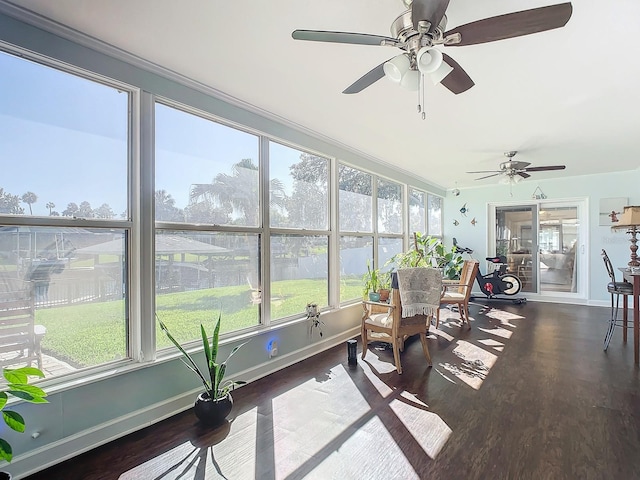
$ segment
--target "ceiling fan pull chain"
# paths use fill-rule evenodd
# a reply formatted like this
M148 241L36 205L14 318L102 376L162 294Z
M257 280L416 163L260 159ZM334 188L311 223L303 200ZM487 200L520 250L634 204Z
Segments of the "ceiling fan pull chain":
M421 71L420 75L419 90L418 92L419 98L418 113L421 113L422 119L425 120L426 118L425 106L424 97L424 75Z

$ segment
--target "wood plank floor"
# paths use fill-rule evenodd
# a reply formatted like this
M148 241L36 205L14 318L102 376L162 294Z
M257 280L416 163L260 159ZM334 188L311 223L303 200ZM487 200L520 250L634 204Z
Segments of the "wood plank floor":
M640 479L640 372L633 364L633 344L622 344L622 332L617 330L607 353L601 350L608 312L607 308L541 303L519 305L496 303L486 306L477 303L471 306L472 330L460 329L456 313L446 310L439 330L432 330L429 342L434 368L427 368L419 341L410 339L402 356L404 373L397 376L391 351L373 345L363 362L358 344L358 366L348 366L346 345L342 345L237 390L231 421L216 430L200 428L191 410L36 474L30 480L274 479Z

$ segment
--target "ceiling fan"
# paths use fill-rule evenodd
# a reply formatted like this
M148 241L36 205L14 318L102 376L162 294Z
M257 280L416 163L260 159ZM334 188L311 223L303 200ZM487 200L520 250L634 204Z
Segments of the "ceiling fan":
M464 46L485 43L531 34L562 27L567 23L572 14L572 6L570 2L542 7L486 18L447 30L447 18L445 14L450 0L402 0L407 10L395 19L391 26L391 37L368 34L332 31L294 30L291 36L297 40L380 46L392 46L400 48L403 52L378 65L345 89L342 93L351 94L360 92L385 76L409 90L418 90L421 84L421 76L430 75L434 83L440 83L455 94L460 94L474 86L474 82L460 65L452 58L436 49L433 45L454 46Z
M480 180L496 176L502 176L506 183L516 183L531 176L529 172L534 172L558 170L564 170L566 165L559 165L535 167L529 167L530 162L514 161L513 158L517 153L517 151L510 151L503 154L509 159L499 164L499 170L490 170L465 172L470 174L489 173L491 174L477 178L474 180Z

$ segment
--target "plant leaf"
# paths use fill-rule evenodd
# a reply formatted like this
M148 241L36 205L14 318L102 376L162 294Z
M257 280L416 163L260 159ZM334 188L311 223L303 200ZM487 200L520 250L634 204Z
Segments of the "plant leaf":
M192 358L184 349L176 339L172 336L167 327L159 318L156 314L156 317L159 323L161 328L168 338L184 356L186 360L182 360L201 380L207 392L209 388L207 381L195 362Z
M203 324L200 325L201 329L201 335L204 351L205 356L208 368L210 368L210 366L212 359L211 354L212 356L211 348L209 344L208 337L205 328Z
M18 432L23 433L25 429L25 422L23 417L18 413L14 411L8 410L3 410L2 415L5 422L11 429Z
M211 354L211 358L212 362L216 362L218 350L219 340L219 334L221 323L221 313L219 313L218 319L215 327L214 332L212 339L211 350L212 350Z
M3 370L3 375L7 382L7 383L20 384L24 384L28 383L28 376L35 376L41 378L45 377L44 373L40 370L34 367L22 367L15 369L10 369L8 368Z
M8 384L8 393L21 398L28 400L28 397L18 395L16 392L22 392L32 397L46 397L47 393L39 387L34 385L22 384Z
M12 449L9 443L3 439L0 438L0 457L8 462L11 462L12 458Z
M8 400L8 396L6 392L2 391L1 393L0 391L0 410L3 409L6 404Z

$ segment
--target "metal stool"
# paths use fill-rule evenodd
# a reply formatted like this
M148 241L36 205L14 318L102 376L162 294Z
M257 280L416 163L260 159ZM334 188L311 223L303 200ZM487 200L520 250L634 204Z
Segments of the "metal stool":
M633 294L633 287L631 283L625 282L620 282L616 281L613 267L609 258L604 248L601 254L603 258L607 272L611 280L607 285L607 289L611 296L611 315L608 328L604 340L604 350L606 351L616 326L621 326L625 329L633 327L633 324L627 324L626 318L618 322L619 299L622 294L623 302L627 303L627 296ZM624 333L624 341L626 341L626 329ZM614 302L614 295L615 297L615 305Z

